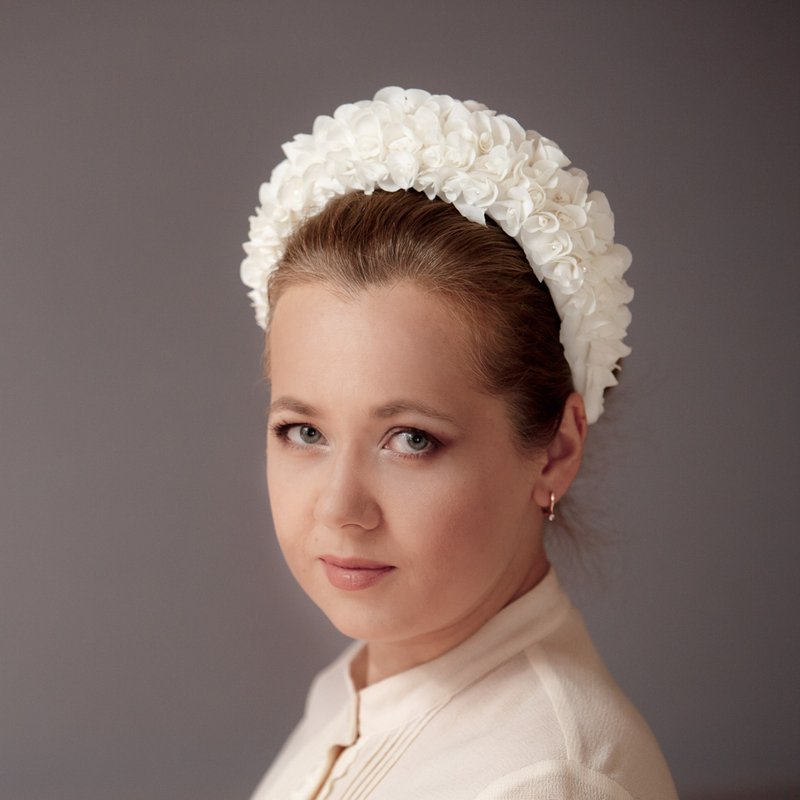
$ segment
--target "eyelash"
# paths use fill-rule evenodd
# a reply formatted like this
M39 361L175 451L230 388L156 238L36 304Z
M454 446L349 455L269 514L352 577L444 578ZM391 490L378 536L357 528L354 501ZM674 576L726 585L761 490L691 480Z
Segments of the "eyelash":
M403 453L394 451L400 458L417 459L429 457L439 450L442 445L435 437L420 429L411 427L399 428L392 433L392 437L401 434L417 434L422 436L429 442L429 446L426 450L416 453ZM289 430L300 427L308 427L320 432L316 426L305 423L279 422L270 426L271 434L279 440L286 446L302 450L313 447L313 444L299 445L288 439Z

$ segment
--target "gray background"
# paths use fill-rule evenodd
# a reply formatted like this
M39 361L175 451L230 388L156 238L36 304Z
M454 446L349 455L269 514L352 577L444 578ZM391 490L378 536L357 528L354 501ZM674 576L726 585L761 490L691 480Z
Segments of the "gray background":
M798 348L797 335L798 23L795 3L474 2L137 2L0 2L0 327L0 797L4 800L230 800L247 797L299 713L307 681L343 644L292 584L273 542L263 478L264 386L259 376L260 338L237 274L258 185L280 157L279 144L342 102L369 97L382 85L412 86L481 100L555 139L612 201L619 239L634 251L633 353L607 419L591 435L594 457L577 497L609 541L588 552L593 568L564 570L603 654L660 739L684 798L797 797L800 793L797 471Z

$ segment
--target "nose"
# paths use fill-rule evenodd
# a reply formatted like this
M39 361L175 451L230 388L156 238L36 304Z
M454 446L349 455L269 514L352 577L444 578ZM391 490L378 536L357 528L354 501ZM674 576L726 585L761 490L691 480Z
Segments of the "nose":
M324 526L334 529L349 527L370 531L378 527L381 521L380 506L369 487L367 477L368 468L359 462L355 453L341 452L330 457L329 467L324 476L315 507L315 518Z

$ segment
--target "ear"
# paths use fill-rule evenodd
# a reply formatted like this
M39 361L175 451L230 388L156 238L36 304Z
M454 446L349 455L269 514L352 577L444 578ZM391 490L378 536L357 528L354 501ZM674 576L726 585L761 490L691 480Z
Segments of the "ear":
M547 508L550 503L550 492L553 492L556 501L561 499L577 474L582 460L585 440L588 427L583 399L579 394L573 392L566 401L559 429L546 449L546 458L534 486L533 496L536 503L542 508Z

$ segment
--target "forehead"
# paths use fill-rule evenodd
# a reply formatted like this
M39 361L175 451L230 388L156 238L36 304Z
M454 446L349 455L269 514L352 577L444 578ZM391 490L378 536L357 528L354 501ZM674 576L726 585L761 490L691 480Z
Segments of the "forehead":
M273 312L268 341L270 378L274 392L296 393L302 389L324 395L348 391L370 393L369 402L381 401L377 395L402 396L415 392L423 397L453 400L461 393L471 390L473 381L469 368L467 339L464 324L445 301L409 282L391 286L374 287L346 297L324 285L317 284L294 286L282 295Z

